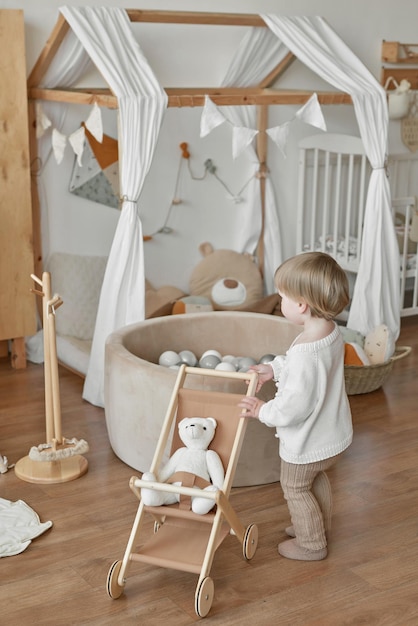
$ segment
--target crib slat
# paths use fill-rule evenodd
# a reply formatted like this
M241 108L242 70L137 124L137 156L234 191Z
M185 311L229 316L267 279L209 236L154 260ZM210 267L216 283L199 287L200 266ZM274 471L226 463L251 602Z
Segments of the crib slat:
M335 170L335 192L334 196L335 198L333 207L334 211L333 243L333 250L332 254L336 259L338 250L337 250L339 234L340 212L341 183L342 165L342 155L339 153L337 156L337 162Z
M354 155L349 155L347 178L346 212L344 238L344 259L346 266L349 264L350 236L350 228L352 209L353 188L354 182Z
M323 180L324 193L322 207L322 227L320 240L321 242L321 250L326 252L326 244L328 232L329 216L329 198L330 182L331 178L330 173L330 152L326 150L325 154L324 171L324 182Z
M315 249L316 225L318 201L318 183L319 161L319 151L315 149L314 154L314 158L312 172L312 187L311 208L309 211L309 204L307 207L308 215L310 211L310 224L309 247L310 251Z
M366 197L366 170L368 162L367 158L364 154L361 159L358 202L359 204L358 216L357 229L357 239L356 260L357 268L359 263L361 254L362 244L363 228L364 216Z
M299 168L298 179L298 193L297 208L296 231L296 252L297 254L303 251L304 243L304 216L306 212L305 207L305 191L308 187L307 183L306 164L307 155L305 148L299 148L299 160L298 164Z

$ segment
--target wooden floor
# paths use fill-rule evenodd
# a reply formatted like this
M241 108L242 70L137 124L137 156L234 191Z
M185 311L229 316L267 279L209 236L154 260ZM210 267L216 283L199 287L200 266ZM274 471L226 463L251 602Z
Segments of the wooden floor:
M277 543L285 538L283 529L290 522L279 484L234 489L230 500L244 524L257 523L260 536L257 552L250 563L244 560L240 543L230 535L217 550L211 572L216 588L211 611L204 621L207 625L326 626L360 625L417 626L418 618L418 319L404 319L398 345L413 345L413 353L397 363L382 390L351 398L355 434L353 443L331 475L334 487L335 510L327 560L310 563L287 560L277 555ZM127 484L134 471L115 457L108 442L103 411L81 400L82 380L65 370L60 370L63 435L89 441L88 472L79 479L60 484L40 485L19 480L12 469L0 476L0 496L11 501L23 500L39 514L41 521L52 520L52 528L34 540L22 554L0 559L0 622L8 626L110 625L185 626L200 621L193 610L197 575L132 563L123 595L115 601L108 598L105 587L109 565L123 556L138 503ZM0 359L0 451L12 464L28 454L30 447L45 442L43 365L29 364L27 370L13 370L6 358Z

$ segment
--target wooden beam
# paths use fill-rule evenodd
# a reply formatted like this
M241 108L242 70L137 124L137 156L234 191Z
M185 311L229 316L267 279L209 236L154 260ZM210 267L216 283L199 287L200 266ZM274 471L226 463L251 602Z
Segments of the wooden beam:
M162 23L177 24L212 25L242 26L255 27L266 27L266 24L260 15L254 14L226 13L192 12L128 9L127 9L126 11L131 22L141 22Z
M52 89L33 87L28 91L29 99L35 99L73 104L77 104L92 105L96 103L100 106L106 107L112 109L118 109L118 102L116 97L111 93L110 89L90 89L86 88L80 89Z
M50 65L63 40L69 29L69 25L61 13L60 13L55 26L46 44L36 62L28 78L28 88L39 84Z
M204 106L205 96L209 95L213 102L219 106L244 105L304 105L312 95L313 91L281 90L250 88L201 88L165 88L168 98L168 107L189 107ZM92 105L96 103L101 106L113 109L118 108L117 98L107 89L47 89L32 87L29 91L29 98L74 104ZM341 104L351 104L352 100L350 95L340 92L317 92L319 103L324 105Z
M289 52L283 60L258 84L258 87L263 88L270 87L277 78L284 73L284 72L296 58L292 52Z
M313 91L282 90L263 89L251 88L253 89L242 88L225 88L221 89L213 88L192 88L188 89L176 88L166 88L165 90L169 98L169 106L203 106L206 95L210 96L211 100L219 106L244 105L302 105L306 103L312 95ZM316 92L320 103L325 105L338 104L351 104L352 100L349 94L338 92Z

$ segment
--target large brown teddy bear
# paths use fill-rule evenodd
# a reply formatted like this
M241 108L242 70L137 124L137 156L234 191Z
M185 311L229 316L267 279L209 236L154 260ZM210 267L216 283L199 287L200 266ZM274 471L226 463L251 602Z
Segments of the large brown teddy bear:
M280 297L276 294L264 298L263 280L260 272L252 257L248 254L242 254L228 249L214 250L212 245L206 242L198 246L203 258L192 271L189 282L190 296L175 303L173 313L185 313L192 304L191 297L201 302L206 301L214 311L229 310L250 311L264 313L279 313Z

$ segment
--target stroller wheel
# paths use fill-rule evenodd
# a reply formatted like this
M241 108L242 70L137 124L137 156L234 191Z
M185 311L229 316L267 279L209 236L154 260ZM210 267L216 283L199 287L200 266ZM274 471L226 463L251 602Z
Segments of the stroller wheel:
M213 580L209 577L205 577L201 582L201 583L196 590L195 597L195 610L196 614L200 617L204 617L207 615L211 608L214 596L214 585Z
M243 541L243 555L246 560L251 560L253 557L256 551L258 543L258 528L255 524L251 524L247 527Z
M106 586L107 592L110 598L115 599L119 598L123 591L124 587L118 584L118 579L119 573L123 562L119 560L114 562L110 568L108 573Z

